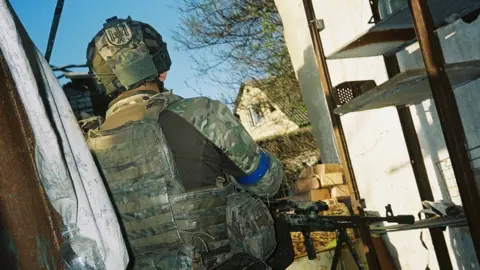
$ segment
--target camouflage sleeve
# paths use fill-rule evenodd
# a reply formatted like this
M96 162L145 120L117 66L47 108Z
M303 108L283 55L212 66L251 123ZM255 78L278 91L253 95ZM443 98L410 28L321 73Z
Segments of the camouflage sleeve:
M203 97L198 98L184 99L174 103L167 108L180 115L187 120L193 125L206 137L211 141L232 161L247 175L257 172L261 164L260 153L263 152L267 154L269 158L268 168L259 181L251 185L241 185L242 188L249 191L258 196L267 197L273 196L277 193L283 178L283 169L280 161L257 146L253 139L235 117L227 106L218 101Z

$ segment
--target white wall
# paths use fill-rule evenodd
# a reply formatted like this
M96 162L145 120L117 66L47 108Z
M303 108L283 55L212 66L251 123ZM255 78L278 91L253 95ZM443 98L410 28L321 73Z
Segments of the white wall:
M391 107L382 109L354 113L343 116L342 120L360 194L364 198L369 209L384 214L384 206L391 203L395 214L416 214L421 208L421 203L403 136L396 109ZM367 23L371 16L371 11L367 0L313 0L317 18L325 20L325 30L321 32L323 45L327 55L354 38L371 26ZM440 187L441 180L432 163L447 156L442 136L438 126L438 117L430 115L433 111L427 100L423 105L413 107L412 112L424 155L435 199L443 199ZM427 263L431 269L439 269L428 232L424 229L424 239L428 247L428 251L422 246L419 231L389 233L388 239L392 243L391 250L398 258L397 264L403 269L425 269ZM308 35L308 28L304 13L304 8L301 1L275 0L284 24L287 45L297 72L304 67L297 64L309 59L297 59L306 55L312 50L310 42L299 40L298 35ZM365 58L338 60L329 60L328 64L333 86L345 81L374 79L378 85L388 80L382 56ZM476 24L463 30L457 30L457 34L446 40L454 45L445 46L447 61L471 57L465 55L478 47L479 24L478 19ZM463 87L462 94L458 95L465 121L470 144L479 143L478 134L479 120L475 119L479 93L474 93L474 88L478 88L478 84ZM472 247L465 235L445 233L454 269L476 269L477 265L472 263ZM400 61L403 68L410 67L422 62L418 55L401 55ZM475 42L475 47L468 47L466 40ZM457 23L453 27L466 27L461 23ZM309 69L311 73L318 72L314 69ZM477 49L472 56L480 53ZM423 124L425 118L429 125ZM460 53L460 47L465 51ZM460 251L465 255L459 256Z
M246 85L245 87L237 109L237 113L240 117L241 122L254 140L258 140L264 138L276 135L283 134L293 131L299 128L299 126L288 118L274 102L268 100L266 94L258 88ZM265 102L268 101L275 109L272 113L268 109L263 111L264 116L262 121L253 126L249 120L249 114L248 107L255 102Z
M449 193L436 164L441 161L449 158L436 109L433 100L431 99L412 107L413 117L424 155L431 185L436 199L449 199ZM480 20L478 19L471 24L467 24L460 20L438 31L446 62L450 63L480 59ZM480 145L480 80L477 80L454 90L467 139L468 147L472 148ZM480 269L469 235L466 230L456 229L449 229L446 235L446 239L450 244L450 256L459 269ZM404 51L398 54L399 63L402 70L413 68L423 67L423 63L418 45L417 43L410 46ZM471 152L472 157L480 156L480 149ZM480 160L476 160L473 165L476 169L480 168ZM457 196L453 201L459 201Z

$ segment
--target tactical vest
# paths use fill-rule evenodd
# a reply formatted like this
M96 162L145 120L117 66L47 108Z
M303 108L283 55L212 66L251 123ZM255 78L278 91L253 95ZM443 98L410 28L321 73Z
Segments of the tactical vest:
M106 181L130 248L135 258L135 269L192 269L196 258L202 255L202 265L215 265L227 259L231 251L243 251L245 243L256 248L254 256L267 257L272 253L276 245L272 219L263 203L252 205L252 198L244 194L235 192L234 184L226 177L217 179L217 186L186 192L180 179L169 148L157 119L155 112L140 120L129 122L119 127L108 130L90 130L88 144ZM231 207L227 210L227 204L244 206L243 208ZM248 214L252 214L241 222L237 220Z

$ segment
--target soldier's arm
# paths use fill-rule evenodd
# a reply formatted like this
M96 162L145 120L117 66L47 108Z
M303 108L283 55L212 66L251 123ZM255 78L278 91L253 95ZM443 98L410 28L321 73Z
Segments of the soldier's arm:
M191 123L205 136L229 158L243 173L235 173L235 169L230 173L227 168L226 172L235 176L237 183L247 190L258 196L267 197L273 196L277 193L283 178L283 169L280 161L269 153L259 147L245 129L239 122L227 106L218 101L203 97L183 100L174 106L173 110L180 110L184 118L189 118Z

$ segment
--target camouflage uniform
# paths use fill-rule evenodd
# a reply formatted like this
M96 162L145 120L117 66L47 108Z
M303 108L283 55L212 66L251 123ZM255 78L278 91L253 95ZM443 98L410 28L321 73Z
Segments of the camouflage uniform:
M225 261L234 253L246 252L264 261L273 253L276 246L273 220L265 204L251 195L270 197L278 191L283 175L281 162L258 147L246 131L223 103L206 98L196 98L184 99L169 92L155 94L143 92L117 101L108 109L105 121L99 129L89 130L87 142L100 168L112 197L135 262L135 269L209 269ZM237 179L228 175L216 178L216 185L193 190L186 190L177 170L173 156L158 120L165 111L173 112L189 123L204 136L218 147L247 177ZM132 87L124 80L121 84L127 89ZM109 85L120 83L110 79ZM98 43L102 38L95 37L94 42Z

